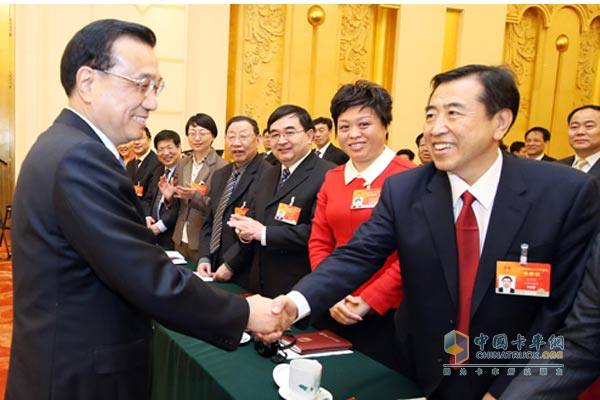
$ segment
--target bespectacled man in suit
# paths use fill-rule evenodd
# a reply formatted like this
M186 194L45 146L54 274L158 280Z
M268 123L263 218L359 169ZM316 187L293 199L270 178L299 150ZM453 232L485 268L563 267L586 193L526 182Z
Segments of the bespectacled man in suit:
M143 210L115 146L139 138L148 117L157 107L157 97L164 86L153 49L157 41L154 33L144 25L111 19L94 21L76 33L66 46L61 61L61 81L68 98L68 105L48 130L41 134L24 159L16 186L13 205L13 250L14 320L6 398L17 400L54 399L150 399L152 319L166 326L228 350L236 349L244 330L279 330L283 324L271 315L268 301L258 297L244 298L211 288L189 271L173 265L164 251L154 245L153 234L145 227Z

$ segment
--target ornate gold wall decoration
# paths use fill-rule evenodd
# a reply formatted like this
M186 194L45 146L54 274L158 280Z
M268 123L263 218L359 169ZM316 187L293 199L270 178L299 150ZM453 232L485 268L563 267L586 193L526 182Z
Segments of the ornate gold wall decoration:
M260 73L260 65L269 63L272 59L274 55L281 51L281 39L284 33L285 15L285 6L279 5L249 5L244 8L246 14L245 19L245 43L243 55L243 64L244 72L249 75L248 83L255 84Z
M537 49L538 38L541 22L539 15L539 11L535 9L528 9L521 16L520 23L514 23L508 24L506 32L505 58L505 63L512 69L516 76L517 81L521 94L521 100L518 118L522 121L529 121L531 89L532 78L535 64L535 60Z
M368 69L368 55L367 40L369 36L369 28L373 19L373 13L370 5L362 5L354 4L352 5L341 5L341 33L339 59L345 70L359 77L366 77Z
M574 101L574 105L587 104L593 102L594 84L596 80L598 61L600 54L600 17L596 17L587 31L583 33L581 38L581 42L578 60L576 87L576 96ZM600 15L600 10L597 11Z

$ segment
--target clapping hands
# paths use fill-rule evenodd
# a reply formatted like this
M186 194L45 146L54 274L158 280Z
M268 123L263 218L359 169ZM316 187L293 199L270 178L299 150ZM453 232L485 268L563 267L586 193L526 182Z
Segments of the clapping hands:
M229 227L234 228L236 233L241 241L244 243L248 243L253 240L260 241L264 225L257 221L249 217L238 215L233 214L227 223Z
M250 314L247 326L247 330L251 331L256 337L266 343L271 343L280 338L286 330L288 330L297 317L298 312L295 303L288 297L283 295L278 297L273 300L259 295L255 295L247 298L250 308Z

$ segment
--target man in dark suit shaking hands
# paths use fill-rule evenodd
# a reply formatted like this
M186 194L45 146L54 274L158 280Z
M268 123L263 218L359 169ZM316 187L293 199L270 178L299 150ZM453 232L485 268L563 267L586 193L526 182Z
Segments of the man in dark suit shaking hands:
M598 224L598 189L589 176L556 164L519 159L499 151L499 144L514 122L519 106L519 94L511 73L503 68L478 65L468 65L435 76L425 114L424 136L433 158L433 163L389 177L382 188L380 199L370 219L362 224L348 244L336 250L312 273L299 282L288 295L275 300L273 311L298 312L298 317L323 313L339 299L368 279L391 252L398 251L405 297L396 314L397 358L403 373L415 380L428 398L473 400L490 399L500 396L512 377L502 374L495 376L488 370L480 375L471 369L462 377L443 345L445 336L457 331L469 336L470 348L477 349L474 339L484 334L491 341L495 335L504 334L512 341L519 333L531 340L536 333L546 338L560 327L574 299L581 279L590 241ZM519 265L523 243L528 244L528 261L551 273L550 297L514 296L496 293L497 272L502 265ZM497 359L473 358L474 363L498 363Z
M161 249L152 244L152 233L145 227L142 207L115 147L140 137L150 113L157 108L157 97L163 86L153 48L156 42L155 34L145 26L117 20L98 20L78 31L65 48L61 63L61 81L68 97L68 107L62 111L52 126L37 139L22 164L13 203L14 264L14 329L6 397L12 399L148 399L150 395L150 362L151 318L171 328L229 350L237 347L244 329L278 329L281 323L272 318L268 300L257 297L248 299L212 289L190 272L173 265Z

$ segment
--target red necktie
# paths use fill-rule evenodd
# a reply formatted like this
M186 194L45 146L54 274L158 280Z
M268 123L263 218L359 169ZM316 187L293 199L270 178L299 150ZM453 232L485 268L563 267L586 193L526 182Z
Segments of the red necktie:
M472 208L472 204L475 199L470 192L466 191L462 194L463 206L455 224L455 228L457 244L459 277L459 295L457 325L457 330L466 335L469 335L470 312L473 289L479 262L479 232L476 218Z

